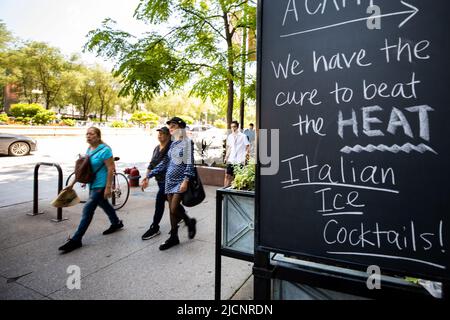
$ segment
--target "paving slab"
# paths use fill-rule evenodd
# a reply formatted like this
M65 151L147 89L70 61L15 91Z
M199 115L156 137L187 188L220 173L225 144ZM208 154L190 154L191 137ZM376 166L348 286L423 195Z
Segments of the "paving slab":
M40 294L15 282L10 279L5 279L7 278L0 277L0 300L48 300L47 298Z
M232 300L241 300L239 301L248 300L253 300L254 292L254 280L253 276L252 276L247 279L247 280L231 299Z

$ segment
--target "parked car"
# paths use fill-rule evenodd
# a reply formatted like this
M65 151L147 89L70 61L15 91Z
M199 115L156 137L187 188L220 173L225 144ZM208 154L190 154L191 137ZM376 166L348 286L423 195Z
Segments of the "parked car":
M14 134L0 133L0 154L4 154L14 156L23 156L27 155L31 152L37 150L37 141L31 138L25 136L19 135Z
M224 142L227 137L227 130L217 128L213 126L196 126L190 135L188 129L188 136L193 140L195 147L195 156L197 160L201 160L208 164L208 165L214 163L219 164L223 163L224 146Z
M186 128L187 130L187 135L192 139L196 138L199 134L213 128L212 126L208 125L190 125Z
M195 141L196 140L208 140L206 141L219 139L219 140L223 139L223 136L225 136L226 131L222 130L210 125L192 125L194 126L189 126L187 129L187 133L188 137Z

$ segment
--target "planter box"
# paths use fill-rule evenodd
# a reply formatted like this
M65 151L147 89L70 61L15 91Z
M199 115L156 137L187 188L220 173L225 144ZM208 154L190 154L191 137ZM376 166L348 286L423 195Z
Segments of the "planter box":
M219 190L222 197L222 248L231 250L253 256L254 252L254 228L255 196L254 192L233 190L228 188Z
M215 167L197 166L197 170L203 185L215 186L219 187L223 187L224 183L225 169Z
M255 201L255 192L239 191L228 188L223 188L216 191L216 227L215 260L215 300L221 300L221 294L222 256L254 263L254 223Z

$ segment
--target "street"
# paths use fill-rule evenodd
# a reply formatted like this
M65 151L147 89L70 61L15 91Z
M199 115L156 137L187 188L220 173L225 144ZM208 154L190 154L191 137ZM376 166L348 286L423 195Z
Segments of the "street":
M78 154L84 154L88 147L84 136L65 136L55 137L37 137L38 143L38 150L29 156L19 157L0 156L0 208L22 203L30 202L30 209L33 196L33 188L34 168L37 163L42 162L59 164L63 171L64 182L72 171ZM154 148L158 143L155 135L144 133L140 134L122 136L118 135L103 136L103 140L113 149L114 156L122 158L116 164L118 172L122 172L126 168L136 166L142 175L144 174ZM39 199L45 199L56 197L58 182L58 174L55 168L42 166L39 175Z

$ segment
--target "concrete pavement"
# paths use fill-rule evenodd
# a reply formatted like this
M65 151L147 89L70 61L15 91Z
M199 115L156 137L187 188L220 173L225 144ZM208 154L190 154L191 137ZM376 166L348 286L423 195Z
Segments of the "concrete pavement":
M61 255L57 250L75 230L80 219L82 204L63 210L64 217L69 217L68 221L56 224L50 221L56 214L56 209L50 206L51 197L44 196L39 205L46 213L33 218L25 214L31 211L32 203L17 204L0 208L0 299L91 299L95 300L102 299L197 300L209 300L214 298L215 202L215 188L206 186L207 198L204 203L188 210L188 214L198 220L198 232L195 240L188 240L186 226L180 229L181 245L163 253L157 248L167 238L170 227L167 208L161 226L162 235L149 241L142 241L141 236L150 225L153 213L157 186L153 180L151 187L144 194L138 189L133 189L129 202L119 213L120 218L124 220L125 229L113 235L103 236L101 232L110 226L106 216L99 208L83 241L84 247L66 255ZM222 285L222 298L227 299L252 299L249 281L251 277L251 264L233 259L223 258ZM73 265L81 268L81 290L69 290L66 285L69 275L66 270Z

